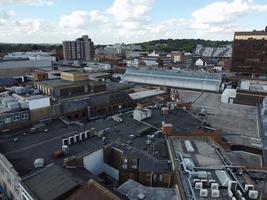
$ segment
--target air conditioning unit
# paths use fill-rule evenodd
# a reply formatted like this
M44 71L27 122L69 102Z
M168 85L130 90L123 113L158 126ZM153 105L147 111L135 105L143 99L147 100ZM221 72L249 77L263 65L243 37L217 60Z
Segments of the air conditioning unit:
M245 197L241 197L241 200L246 200L246 198Z
M203 185L203 183L201 182L196 182L195 187L195 189L202 189Z
M249 184L245 184L245 191L254 190L254 186Z
M207 197L208 195L208 190L206 189L201 189L200 192L200 197Z
M211 183L211 189L214 190L218 190L219 188L219 184L217 183Z
M252 199L257 199L259 195L259 192L255 190L249 190L249 198Z
M232 200L237 200L236 197L232 197Z
M220 191L218 190L212 190L212 192L211 196L214 198L219 198L220 196Z

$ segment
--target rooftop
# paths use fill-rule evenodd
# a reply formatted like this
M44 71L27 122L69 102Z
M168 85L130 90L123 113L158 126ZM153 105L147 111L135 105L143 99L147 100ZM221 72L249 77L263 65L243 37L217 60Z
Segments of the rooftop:
M54 79L52 80L47 80L39 82L36 83L38 84L42 84L52 88L55 87L68 87L78 85L82 85L89 84L100 85L104 83L100 83L95 81L90 80L78 81L71 81L60 79Z
M140 199L151 200L161 200L165 199L172 200L177 200L177 197L176 192L174 188L166 188L152 187L148 187L144 186L137 182L131 179L128 180L128 181L123 184L117 189L119 193L120 193L125 196L130 200L136 200Z
M147 135L151 135L160 129L163 121L166 123L172 123L175 131L187 132L193 130L197 130L201 129L201 122L198 121L185 111L181 110L176 110L167 115L161 115L161 110L152 110L152 117L144 120L141 122L135 121L132 116L132 112L129 112L122 115L123 122L122 123L114 121L111 117L89 122L83 125L75 124L70 124L68 125L60 121L49 122L44 129L37 130L35 133L31 133L29 128L27 129L21 129L15 132L10 137L10 133L0 135L0 152L5 155L22 177L23 176L35 170L33 163L36 158L45 158L45 164L55 163L62 164L64 158L56 160L52 158L52 153L62 148L62 139L83 132L92 128L96 128L97 131L106 130L105 135L106 139L104 143L101 138L95 136L77 143L70 146L70 152L68 156L77 155L81 153L91 151L102 147L106 142L110 142L118 148L122 149L126 153L136 155L140 158L140 168L143 170L169 170L170 166L168 163L169 158L164 138L161 136L155 137L150 145L146 145ZM15 137L19 140L14 140Z
M51 165L38 172L38 173L28 177L23 180L23 182L29 189L33 194L33 195L38 197L38 199L43 200L51 200L56 199L69 192L73 190L79 186L79 182L73 179L69 173L63 168L56 165Z
M180 154L184 158L190 159L196 168L197 167L218 167L218 168L224 165L216 150L216 146L214 144L207 140L208 141L202 140L190 140L191 144L193 148L192 152L188 150L185 144L185 141L189 141L189 140L178 140L174 138L172 138L172 142L176 157L179 158Z
M143 98L150 97L166 93L166 92L162 90L158 90L158 89L156 90L149 90L133 93L132 93L128 95L134 100L141 99Z
M84 185L75 191L72 195L67 198L67 200L78 200L76 199L83 200L87 200L88 198L88 194L90 194L90 199L97 200L119 200L121 199L97 182L91 179L90 181L89 181Z

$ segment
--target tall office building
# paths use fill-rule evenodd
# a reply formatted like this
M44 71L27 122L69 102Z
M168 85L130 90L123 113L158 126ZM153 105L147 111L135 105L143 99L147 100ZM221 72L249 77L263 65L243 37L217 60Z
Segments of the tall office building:
M231 71L233 72L237 72L245 74L254 74L256 75L267 74L267 26L266 29L262 31L242 32L236 32L234 38L232 61Z
M85 35L80 38L79 38L74 41L63 41L63 51L64 59L67 60L76 60L89 61L93 59L94 55L94 44L90 38L86 35Z

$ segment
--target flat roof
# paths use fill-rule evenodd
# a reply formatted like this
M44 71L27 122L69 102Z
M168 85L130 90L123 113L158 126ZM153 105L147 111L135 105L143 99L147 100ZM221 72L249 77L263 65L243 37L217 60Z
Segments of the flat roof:
M140 158L140 169L146 171L161 171L170 170L172 166L168 163L169 157L167 147L163 136L160 136L152 140L151 146L146 144L148 134L151 135L160 129L163 121L166 123L172 123L174 127L174 131L178 131L187 132L201 129L201 122L192 117L190 114L182 110L176 110L167 115L161 115L161 111L156 109L152 111L152 117L139 122L133 119L132 112L124 113L122 116L124 122L120 123L115 121L110 117L105 119L101 119L89 122L82 126L75 124L67 125L60 121L54 121L46 124L47 132L41 130L31 133L29 128L22 129L15 131L11 136L9 132L0 136L0 152L4 154L21 176L25 175L36 170L33 164L35 159L40 158L45 158L45 164L55 163L58 164L63 164L63 158L55 160L52 157L53 152L62 148L62 139L94 128L98 131L104 130L105 129L109 131L105 134L106 140L104 143L101 138L95 136L77 143L70 146L70 152L68 157L95 150L101 147L108 142L110 142L118 148L124 151L126 155L135 155ZM149 128L147 132L143 135L137 135L145 128ZM18 142L14 142L14 138L18 138ZM134 134L134 138L130 137Z
M144 98L158 95L163 94L167 93L166 92L162 90L145 90L147 91L143 91L129 94L129 95L131 98L131 99L135 100Z
M143 199L148 200L161 200L165 199L172 200L179 200L177 195L176 194L175 188L169 188L151 187L147 187L131 179L128 180L128 181L123 184L117 189L119 193L130 199L130 200L141 199L143 195ZM140 198L139 197L138 195L140 195Z
M109 200L119 200L121 199L106 188L97 182L91 179L85 184L74 192L72 195L67 198L67 200L78 200L76 199L83 200L88 200L88 194L90 195L90 199Z
M48 80L37 82L35 83L39 85L39 84L46 85L48 87L52 87L50 88L57 87L66 87L80 85L90 84L99 85L103 85L103 83L97 82L92 80L76 81L71 81L60 79L54 79L52 80Z
M45 168L32 176L30 176L24 179L23 182L35 196L36 196L41 200L53 200L58 198L76 188L79 186L79 183L74 180L67 172L66 170L65 170L61 167L57 165L53 165Z
M244 36L242 35L246 36L250 36L251 34L251 36L256 35L267 35L267 32L265 31L242 31L238 32L235 32L235 35L240 36Z
M171 139L175 155L178 159L180 154L181 154L183 158L187 158L194 162L195 167L209 167L213 168L220 167L224 164L216 151L216 149L214 145L210 140L194 139L187 139L185 140L177 138L174 136L175 137L171 137ZM188 151L185 144L185 141L190 141L191 144L193 148L193 151L191 152Z

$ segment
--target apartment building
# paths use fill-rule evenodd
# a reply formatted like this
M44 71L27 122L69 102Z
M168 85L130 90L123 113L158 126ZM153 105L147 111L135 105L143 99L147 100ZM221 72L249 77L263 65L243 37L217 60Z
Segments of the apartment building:
M256 74L260 75L263 74L267 74L267 26L266 29L262 31L240 32L236 32L234 38L234 43L232 60L231 71L246 74Z
M94 44L92 40L86 35L85 35L80 38L78 38L74 41L63 41L63 55L65 60L74 60L89 61L93 59L94 55Z

